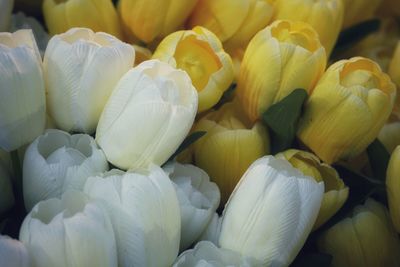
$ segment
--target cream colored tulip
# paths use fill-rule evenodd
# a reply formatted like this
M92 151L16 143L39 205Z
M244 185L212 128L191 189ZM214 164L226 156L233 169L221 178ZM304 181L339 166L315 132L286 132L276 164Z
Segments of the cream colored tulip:
M31 265L29 255L27 250L25 246L20 242L7 236L0 236L0 266L5 267L30 267Z
M344 183L335 169L325 163L321 163L319 159L313 154L305 151L290 149L277 155L277 158L287 159L292 166L300 171L305 175L310 176L318 182L323 182L324 184L325 191L320 210L314 225L313 230L317 229L327 221L341 208L348 198L349 188Z
M91 136L82 134L71 135L65 132L58 130L49 130L34 141L27 149L23 163L23 190L25 206L29 212L35 204L42 200L56 197L60 198L63 192L69 189L81 190L87 178L98 173L104 172L108 170L108 164L104 154L98 147L94 140Z
M11 15L13 8L14 0L0 0L0 32L5 32L9 31L11 20Z
M306 103L304 113L299 123L298 137L308 147L323 161L330 164L341 159L349 159L358 155L375 139L392 111L396 94L396 88L387 74L383 73L379 65L368 59L360 57L356 57L348 60L341 60L330 66L318 83Z
M119 263L120 267L133 266L147 266L160 267L171 266L178 254L181 228L181 223L179 205L176 193L172 183L165 172L159 167L151 165L147 171L143 170L139 173L125 173L118 170L114 170L99 176L89 178L85 185L84 192L97 201L107 212L111 219L116 237Z
M62 199L54 198L39 202L27 216L21 226L19 238L26 247L32 260L33 266L48 267L94 266L99 267L118 267L116 246L114 234L110 220L104 210L88 199L83 193L76 191L69 191L62 195Z
M189 164L183 165L175 162L167 165L163 168L164 170L169 176L175 188L179 203L181 219L181 232L180 251L187 249L194 241L198 239L200 235L205 229L211 220L213 215L218 207L220 202L220 193L216 184L210 181L209 176L201 169Z
M378 138L382 143L385 147L388 152L392 153L397 146L400 145L400 121L396 121L392 122L389 122L385 124L379 133Z
M194 86L198 93L199 102L198 107L198 113L205 111L217 104L224 92L228 89L232 82L234 77L233 65L230 56L225 52L219 39L211 32L205 28L201 27L195 27L191 30L181 31L175 32L167 36L159 45L154 53L153 58L166 62L176 68L186 71L190 77Z
M302 88L311 93L315 85L325 70L326 62L326 56L325 51L320 42L317 34L310 25L302 22L280 21L276 21L255 35L249 44L245 52L240 71L236 95L249 119L254 122L259 119L263 112L267 110L271 105L278 102L288 95L294 90L298 88Z
M400 145L398 145L391 155L391 156L387 170L386 184L387 190L389 208L392 221L395 228L398 233L400 233L400 208L399 204L400 198Z
M163 37L177 30L183 25L185 21L192 11L198 0L168 0L164 1L154 0L120 0L118 10L128 36L133 35L143 41L149 43L159 37Z
M96 32L106 32L120 38L122 37L122 32L120 27L119 18L111 0L43 0L43 14L47 27L51 35L63 33L67 31L71 28L78 27L82 27L89 28Z
M117 167L124 169L132 169L145 168L152 163L162 165L177 149L188 133L193 123L197 109L197 93L185 71L175 69L166 63L155 60L150 60L142 63L125 74L119 82L102 113L96 133L96 140L106 155L108 160Z
M221 230L222 217L219 216L218 213L214 213L214 214L208 225L204 231L201 235L198 240L201 241L209 241L216 245L220 244L219 243L219 238Z
M344 10L344 6L341 0L293 0L289 1L285 0L276 0L276 12L274 18L276 20L282 20L301 21L309 23L315 30L318 34L322 45L325 47L327 56L330 55L338 37L343 24Z
M261 123L252 124L247 122L242 113L237 109L233 103L227 103L217 111L211 112L206 115L195 124L193 131L204 131L208 132L193 145L194 160L196 165L206 171L214 182L218 185L221 192L221 206L224 205L241 177L249 166L257 159L269 153L269 140L268 133Z
M248 43L255 34L269 24L275 11L274 4L274 0L200 0L194 10L189 19L188 23L190 27L202 26L215 33L224 44L226 47L246 47Z
M223 214L221 232L219 239L219 243L222 248L230 249L239 253L244 256L255 258L263 266L287 266L293 261L305 242L317 217L323 196L324 186L322 182L318 183L311 177L303 175L300 171L292 167L288 161L274 158L273 156L266 156L259 159L252 164L243 176L230 197Z
M318 241L318 246L321 251L330 254L333 258L331 267L357 267L361 266L370 267L391 267L400 265L400 245L398 237L391 224L386 208L377 202L370 199L362 206L357 206L350 217L344 219L329 229L321 235Z
M49 42L44 59L44 68L47 90L47 101L49 108L49 115L53 118L60 129L67 131L82 132L92 134L95 130L100 116L108 99L121 77L134 65L134 51L133 47L106 33L94 33L91 29L79 28L74 28L62 34L54 36Z
M9 151L15 150L24 145L28 144L44 131L45 123L45 114L46 110L45 97L45 90L43 78L42 65L41 57L31 30L21 30L14 33L4 32L0 33L0 78L1 82L0 87L0 148Z

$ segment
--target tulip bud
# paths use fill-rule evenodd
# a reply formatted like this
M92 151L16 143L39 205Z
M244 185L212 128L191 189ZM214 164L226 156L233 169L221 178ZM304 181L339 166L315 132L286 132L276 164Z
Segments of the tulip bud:
M310 25L301 22L281 21L276 21L261 31L252 39L247 48L242 62L238 81L237 96L243 109L251 121L256 121L261 115L265 111L273 104L278 102L288 95L294 90L301 87L310 93L318 80L325 70L326 62L326 56L324 48L322 47L317 34Z
M97 201L107 212L111 219L116 237L119 263L121 267L132 266L171 266L178 254L181 228L179 206L178 200L173 186L165 172L155 165L151 165L148 171L140 173L127 173L117 170L113 170L100 176L89 178L85 185L84 192Z
M201 241L209 241L218 246L220 233L221 231L221 227L222 217L219 216L218 213L214 213L214 214L211 220L206 228L199 238L198 240Z
M274 18L276 20L282 20L301 21L306 22L312 26L318 34L321 44L325 47L327 56L330 55L338 37L342 27L344 12L344 6L341 0L293 0L289 1L285 0L276 0L276 12Z
M11 15L13 7L14 1L15 0L0 0L0 32L5 32L9 31L10 24L11 20Z
M292 166L300 171L305 175L310 176L318 182L323 182L325 190L319 213L314 225L313 230L324 224L327 221L341 208L347 199L349 192L349 188L344 183L335 169L325 163L321 163L319 159L314 154L304 151L291 149L277 155L277 158L287 159Z
M103 33L94 33L91 29L75 28L65 33L53 37L47 47L44 59L44 68L47 90L47 100L49 107L49 115L53 118L60 129L67 131L77 131L92 134L95 130L101 113L114 88L121 77L134 65L134 47L120 41L111 35Z
M185 71L177 70L165 63L155 60L150 60L142 63L125 74L114 90L101 116L96 133L96 140L110 162L121 169L132 169L145 168L151 163L162 165L177 149L188 133L193 123L197 109L197 93Z
M122 22L129 33L127 34L133 34L142 41L149 43L158 37L163 37L175 31L180 27L181 27L195 6L198 0L173 0L169 1L149 0L119 0L118 9Z
M11 176L5 164L4 165L1 159L0 162L0 214L1 214L9 209L13 206L14 202L14 197L12 189L11 178ZM1 263L1 256L0 258L0 262Z
M39 201L54 197L60 198L63 192L70 188L78 190L82 189L87 178L97 173L108 171L108 164L104 154L97 146L93 138L88 135L78 134L72 136L65 132L58 130L48 130L46 133L36 139L28 148L25 154L23 166L23 189L25 206L28 211Z
M382 72L380 67L374 62L366 58L357 57L347 60L342 60L331 65L320 80L305 104L304 114L299 123L298 138L325 162L330 164L340 159L348 159L361 154L376 137L391 113L396 95L396 89L389 76Z
M318 183L312 178L304 175L299 171L291 166L288 161L274 158L273 156L266 156L259 159L252 164L243 176L230 197L224 211L219 242L220 246L238 252L242 255L255 258L264 266L288 266L294 259L302 247L316 220L323 196L324 186L322 182Z
M135 51L135 59L134 66L136 66L145 61L150 60L152 56L152 52L148 49L147 48L136 45L132 45Z
M32 31L28 30L21 30L14 33L4 32L0 33L0 79L1 83L0 94L0 148L9 151L15 150L24 145L28 144L43 132L45 124L45 90L43 78L41 59Z
M93 202L88 201L85 195L77 191L69 191L62 195L61 199L54 198L38 203L26 217L21 227L19 239L24 243L28 250L34 266L47 267L89 266L104 267L118 266L117 261L117 255L114 234L110 220L105 212Z
M204 27L215 33L226 46L232 47L247 46L248 43L255 34L270 23L274 11L273 0L200 0L196 6L188 22L189 26L192 27L199 25Z
M173 267L181 267L188 266L192 267L213 266L235 266L246 267L257 266L256 260L246 257L244 257L238 253L227 249L219 248L212 243L208 241L203 241L198 243L197 243L195 247L182 253L174 263Z
M214 182L217 184L221 192L221 206L225 204L240 178L253 161L269 153L269 139L267 131L260 123L252 124L247 124L241 113L236 110L234 104L228 103L217 111L211 112L198 121L193 131L206 131L207 133L194 144L194 158L196 165L206 171Z
M209 176L203 170L192 165L184 165L177 163L172 163L164 167L165 172L168 174L175 188L180 207L181 221L181 236L180 249L181 251L189 247L200 235L205 229L219 205L220 199L220 193L216 184L211 182Z
M369 198L363 206L359 206L354 209L352 216L344 219L329 229L321 235L318 241L318 246L320 250L333 256L332 267L354 267L363 266L368 267L383 266L381 267L399 266L400 262L399 252L400 248L398 237L393 229L385 207Z
M196 27L191 30L181 31L175 32L166 37L159 45L154 53L153 58L166 62L176 68L186 71L189 75L195 88L198 92L199 103L198 106L198 113L202 112L209 109L216 104L220 99L233 80L234 76L232 61L229 55L224 51L221 43L213 33L202 27Z
M393 55L389 65L388 72L389 75L394 83L396 84L397 88L397 96L393 112L399 119L400 121L400 41L398 41Z
M51 35L63 33L74 27L81 27L88 28L96 32L107 32L121 39L122 35L118 17L115 9L111 0L65 0L61 1L57 0L43 0L43 13L45 21Z
M12 239L7 236L0 236L0 266L5 267L31 267L29 255L27 250L23 244L17 240Z
M382 143L385 147L388 152L392 153L397 146L400 145L400 121L396 121L394 122L390 122L384 125L380 132L379 133L378 138Z
M342 0L344 5L344 9L343 28L347 28L354 25L372 18L375 16L376 11L382 2L384 0L372 0L368 1L362 0Z
M396 231L400 233L400 208L399 204L400 198L400 145L392 152L391 156L387 170L386 187L387 187L388 201L391 218L394 225Z

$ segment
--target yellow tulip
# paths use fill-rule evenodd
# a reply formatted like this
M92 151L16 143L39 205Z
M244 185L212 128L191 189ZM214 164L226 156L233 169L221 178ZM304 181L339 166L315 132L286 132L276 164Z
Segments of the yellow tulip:
M392 80L397 86L397 98L395 104L395 106L393 112L399 119L400 121L400 41L398 41L393 55L389 65L388 73Z
M320 250L333 256L332 267L357 267L361 266L366 267L387 267L400 266L400 245L398 237L394 230L385 207L369 198L363 206L357 206L350 217L344 219L329 229L321 235L317 243Z
M319 159L314 154L304 151L290 149L277 155L276 157L288 160L292 166L299 170L305 175L313 177L318 182L324 182L325 187L325 191L319 212L319 213L313 228L314 230L323 224L333 216L343 205L347 199L349 191L348 187L343 183L335 169L325 163L321 163Z
M342 0L344 5L344 11L343 28L349 27L374 17L376 11L382 2L382 0L371 0L367 1L363 0Z
M309 23L316 31L320 38L322 44L325 48L328 56L330 54L336 42L342 26L344 11L342 0L290 0L292 1L284 0L276 0L276 12L275 19L285 19L295 21L301 21Z
M68 29L76 27L82 27L89 28L96 32L105 32L113 35L121 39L121 31L118 16L111 0L65 0L61 1L57 0L44 0L43 5L43 13L45 21L51 35L67 32Z
M149 43L158 37L163 37L179 29L183 24L192 11L198 0L129 0L119 0L118 9L122 22L128 34L132 34L142 41Z
M393 152L391 156L387 170L386 184L387 188L388 201L391 218L395 228L398 233L400 233L400 204L399 206L400 200L400 144Z
M270 106L288 95L294 90L301 87L310 93L325 69L326 65L326 56L325 51L320 42L317 34L310 25L302 22L280 21L276 21L261 31L252 39L247 48L242 62L238 81L237 96L241 104L243 109L251 121L255 122L266 109Z
M273 0L200 0L194 10L188 22L189 26L192 27L199 25L207 28L216 34L222 42L229 46L246 46L250 40L258 31L262 29L270 23L274 11Z
M330 164L340 159L348 159L358 155L375 139L392 111L397 90L388 75L382 72L378 64L368 59L360 57L356 57L348 60L341 60L330 66L318 83L305 105L305 110L299 124L298 137L307 146L320 158L325 162Z
M152 56L152 52L148 49L144 47L137 45L133 45L135 52L135 59L134 66L136 66L145 61L150 60Z
M379 133L378 138L382 143L385 147L388 152L392 153L397 146L400 145L400 121L392 121L394 122L389 122L385 124Z
M221 193L221 206L225 203L241 177L250 165L256 160L269 152L269 140L267 132L259 122L254 125L248 124L242 116L241 112L237 111L233 103L227 103L217 111L211 112L201 119L194 127L194 131L208 131L205 135L194 144L194 158L196 165L206 171L212 180L219 186Z
M154 53L153 58L166 62L175 67L183 70L187 72L191 78L192 82L198 93L199 100L198 111L199 113L211 108L219 101L224 92L232 82L234 77L233 65L230 56L224 50L221 43L214 33L202 27L196 27L192 30L180 31L171 34L165 38L159 45Z

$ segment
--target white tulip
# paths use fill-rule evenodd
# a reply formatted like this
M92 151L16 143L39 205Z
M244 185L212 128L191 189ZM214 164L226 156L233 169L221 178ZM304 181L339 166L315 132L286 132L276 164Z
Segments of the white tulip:
M201 241L209 241L215 244L217 246L219 242L219 238L221 230L222 217L221 217L216 213L215 212L212 218L206 228L200 236L198 240Z
M0 147L7 151L15 150L24 145L29 143L44 131L45 123L45 92L42 69L41 57L31 30L20 30L14 33L4 32L0 33L0 133Z
M30 267L30 260L28 252L25 247L24 244L17 240L11 238L7 236L0 236L0 266L5 267Z
M45 31L41 23L37 21L34 17L27 16L23 13L22 12L18 12L18 13L12 15L11 20L10 32L11 31L16 31L22 29L30 29L32 30L36 40L38 48L40 52L41 56L43 56L50 38L49 34Z
M5 165L0 160L0 214L6 211L10 208L11 208L14 203L14 197L12 189L11 180L11 176Z
M114 234L110 220L105 211L94 203L89 201L84 194L78 191L68 191L62 195L61 199L54 198L38 203L26 217L21 227L19 239L24 243L28 250L34 266L41 267L87 267L91 266L102 267L110 267L117 266L117 256L115 239Z
M205 229L219 205L220 201L220 193L216 184L210 181L210 179L207 173L198 167L188 164L184 165L176 162L164 166L164 170L168 173L170 178L174 184L180 206L181 222L181 236L180 249L181 251L189 247L200 235Z
M150 60L142 63L125 74L116 87L101 116L96 134L96 140L105 153L110 162L122 169L134 169L145 168L151 163L162 165L176 150L188 133L193 123L196 114L198 98L196 89L192 85L190 78L185 71L175 69L166 63L155 60Z
M0 0L0 32L5 32L9 31L11 16L12 11L14 2L13 0Z
M197 243L194 249L188 250L182 253L176 261L172 267L236 267L252 267L261 266L253 259L247 257L243 257L238 253L227 249L219 248L211 242L207 241L202 241Z
M244 174L231 196L224 211L219 244L222 248L227 248L256 259L266 266L288 266L294 259L303 245L312 228L318 214L324 191L324 186L322 182L318 183L311 177L305 176L299 171L291 166L286 160L277 159L272 156L266 156L255 161Z
M94 133L102 111L117 82L134 64L134 50L131 45L124 43L113 36L102 32L94 33L91 29L81 28L73 28L66 32L55 36L49 41L45 54L43 63L46 83L49 114L55 121L59 128L66 131L76 131L88 133Z
M84 192L94 199L107 210L112 222L116 238L119 262L120 266L146 266L150 267L157 266L163 267L172 265L178 254L180 237L180 217L178 200L173 186L168 177L162 169L153 165L148 171L141 173L125 173L115 170L98 177L90 177L85 184Z
M97 146L94 140L91 136L84 134L71 135L60 130L48 130L43 135L39 137L30 145L26 151L23 166L23 190L25 206L28 211L37 203L42 200L55 197L61 197L62 193L69 189L74 189L79 190L83 188L87 178L96 174L104 172L108 170L108 164L104 154Z

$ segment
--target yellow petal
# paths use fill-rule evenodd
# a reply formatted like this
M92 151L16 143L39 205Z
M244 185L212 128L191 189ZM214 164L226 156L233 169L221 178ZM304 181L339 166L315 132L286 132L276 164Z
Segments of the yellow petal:
M400 146L397 147L393 152L388 166L387 173L386 183L388 196L388 200L390 213L392 220L397 232L400 232L400 207L399 203L400 199Z

